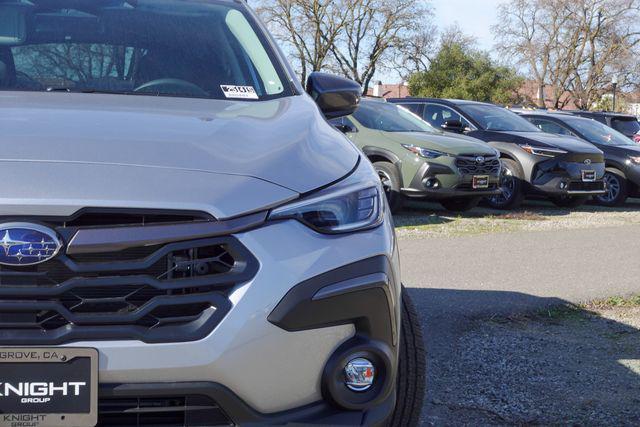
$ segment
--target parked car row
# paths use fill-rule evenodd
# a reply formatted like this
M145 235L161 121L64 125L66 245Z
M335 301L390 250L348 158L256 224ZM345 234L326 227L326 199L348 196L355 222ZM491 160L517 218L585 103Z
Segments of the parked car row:
M418 198L440 202L447 210L460 211L472 209L484 199L489 206L498 209L513 209L518 207L528 195L544 196L560 207L578 207L592 198L606 206L620 206L629 196L640 195L640 149L632 140L599 122L569 114L523 112L519 115L512 111L490 104L467 101L424 98L408 98L385 100L366 98L353 115L334 120L333 124L348 136L368 157L378 172L392 209L397 212L405 198ZM563 118L572 123L558 124Z

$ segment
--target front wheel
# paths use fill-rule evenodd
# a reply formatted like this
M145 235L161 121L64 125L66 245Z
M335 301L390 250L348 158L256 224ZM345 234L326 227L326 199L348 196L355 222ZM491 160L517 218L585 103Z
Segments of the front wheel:
M500 188L501 194L493 196L487 199L489 206L495 209L505 210L516 209L521 205L524 199L524 187L523 178L524 174L521 167L516 161L509 159L502 159L502 168L500 180Z
M442 200L440 204L446 209L453 212L465 212L470 210L476 207L479 203L481 201L481 197L468 197L464 198L454 198Z
M420 320L415 307L409 295L403 287L402 292L402 317L399 361L397 381L397 391L396 408L387 425L395 427L419 425L424 399L426 380L426 357Z
M589 199L589 197L581 196L564 196L560 197L555 197L550 200L557 206L563 208L576 208L581 206L585 204Z
M623 173L616 169L607 169L604 178L607 193L595 197L595 201L600 205L608 207L618 207L623 205L626 201L628 197L628 186L627 181Z
M386 162L375 162L373 165L381 181L389 205L392 212L395 213L402 208L403 202L400 186L400 178L397 169L392 163Z

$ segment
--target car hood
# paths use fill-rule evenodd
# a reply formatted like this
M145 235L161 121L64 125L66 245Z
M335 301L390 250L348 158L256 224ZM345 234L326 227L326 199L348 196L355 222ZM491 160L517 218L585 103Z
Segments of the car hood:
M78 205L122 203L123 207L193 208L197 206L219 217L228 217L269 207L334 182L348 174L357 164L359 156L356 148L326 122L312 100L304 95L257 103L160 97L90 94L5 92L0 95L0 178L3 183L3 195L38 203L45 199L53 205L73 201Z
M438 134L422 132L381 132L387 137L399 143L416 145L424 148L431 149L454 155L482 155L489 156L495 154L495 150L485 143L477 139L462 135L446 134Z
M595 154L602 154L601 150L592 144L573 137L545 133L543 132L487 132L486 138L490 140L510 142L521 144L529 144L533 146L558 148L572 153Z

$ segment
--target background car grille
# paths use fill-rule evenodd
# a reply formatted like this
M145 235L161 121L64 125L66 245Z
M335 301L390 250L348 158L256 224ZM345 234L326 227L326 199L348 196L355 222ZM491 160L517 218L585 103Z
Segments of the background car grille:
M232 236L204 239L129 249L118 252L68 255L64 254L44 263L30 267L14 267L0 266L0 345L36 345L59 344L75 340L134 339L150 342L179 342L196 340L205 337L232 307L227 295L235 286L250 280L257 272L257 260Z
M210 397L195 395L195 396L134 398L99 398L99 427L136 427L141 426L174 427L227 426L233 424L220 407Z
M484 156L460 156L456 158L456 165L461 173L467 175L498 175L500 171L500 161L497 157L493 156L488 157ZM477 162L477 157L484 157L485 161L481 163Z

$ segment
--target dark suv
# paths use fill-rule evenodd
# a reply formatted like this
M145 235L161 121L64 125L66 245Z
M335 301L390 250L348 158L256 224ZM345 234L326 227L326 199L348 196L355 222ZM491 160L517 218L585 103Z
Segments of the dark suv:
M623 134L637 143L640 143L640 123L635 116L623 114L606 112L573 111L572 111L573 114L581 117L593 119L614 129Z
M548 197L559 207L576 207L584 203L593 195L604 194L605 186L603 179L605 171L604 154L592 144L570 137L547 134L516 114L503 108L490 104L459 100L405 98L389 100L407 108L433 125L449 132L462 133L484 141L500 151L503 164L501 183L502 194L488 198L489 205L498 209L513 209L520 205L526 194L539 194Z
M613 207L623 205L629 196L635 197L640 196L640 146L632 142L624 135L597 121L588 118L578 117L568 113L535 111L521 113L525 118L545 132L566 135L575 136L592 143L604 152L606 165L605 181L607 185L607 193L597 196L595 200L601 205Z

